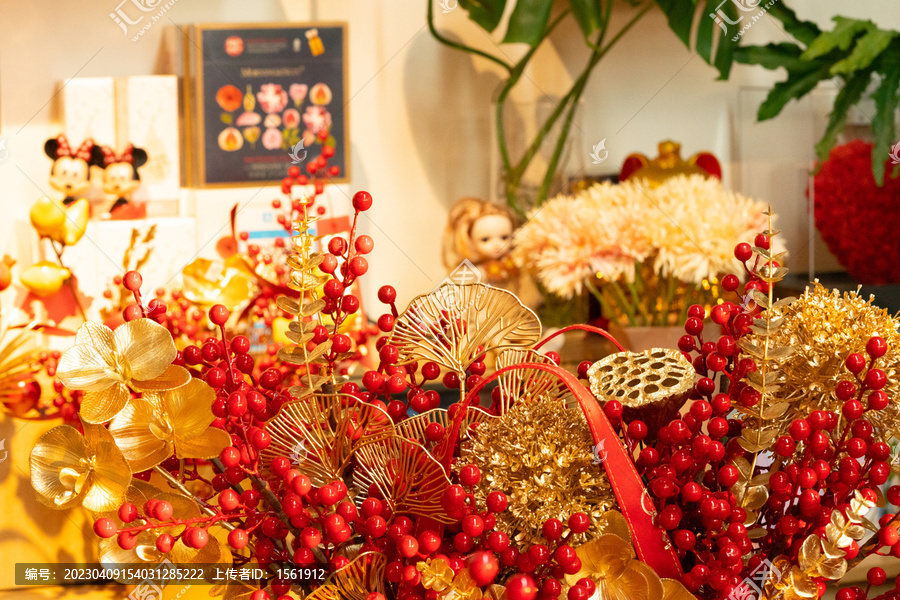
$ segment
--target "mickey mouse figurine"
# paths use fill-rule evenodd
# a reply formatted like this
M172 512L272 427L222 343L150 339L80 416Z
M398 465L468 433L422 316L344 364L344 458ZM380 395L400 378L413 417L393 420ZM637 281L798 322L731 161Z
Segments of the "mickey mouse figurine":
M85 140L77 150L73 152L72 147L66 137L62 134L54 138L47 140L44 147L46 155L54 161L51 171L49 182L53 188L65 194L63 204L68 205L75 201L90 188L90 166L101 166L103 162L103 153L92 139Z
M118 197L108 211L113 219L129 218L139 218L145 216L142 214L125 214L132 212L125 208L131 204L133 194L140 185L140 177L137 170L147 162L148 156L146 151L129 144L121 154L116 154L112 148L104 146L102 150L104 167L103 189L104 193Z

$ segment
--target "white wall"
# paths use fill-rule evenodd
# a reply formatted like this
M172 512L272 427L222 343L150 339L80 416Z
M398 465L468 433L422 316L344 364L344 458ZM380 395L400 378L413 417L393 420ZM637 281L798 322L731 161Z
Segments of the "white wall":
M377 202L361 227L377 240L365 296L371 306L378 284L395 283L402 301L429 289L444 276L437 245L448 205L463 195L490 196L490 102L499 81L497 70L487 62L438 45L425 28L425 3L417 0L391 1L352 0L308 1L179 0L167 13L168 25L198 22L348 20L350 41L349 105L352 137L353 182L345 191L369 190ZM636 151L654 155L657 141L669 138L681 141L686 156L700 150L713 150L726 165L726 183L771 202L782 215L781 226L799 257L806 251L802 172L812 156L811 146L818 136L811 106L792 107L792 113L767 125L755 125L748 114L760 94L747 88L768 85L779 75L737 65L729 82L715 82L716 72L684 48L666 26L661 15L653 12L601 62L586 91L582 125L585 150L604 137L611 156L602 166L586 162L589 173L615 171L627 154ZM0 0L0 136L6 137L10 157L0 164L0 252L15 250L14 222L26 220L29 205L46 191L50 161L42 154L43 141L60 131L58 89L73 76L119 76L170 72L173 58L164 51L165 27L154 27L137 42L129 41L107 15L116 8L117 0L81 0L77 2ZM185 201L199 210L197 249L209 255L229 207L256 194L254 201L269 202L278 190L241 189L185 191ZM528 74L534 85L523 87L522 95L556 94L572 80L561 58L585 54L578 32L571 28L554 35L555 46L544 50ZM884 27L900 28L900 14L889 0L849 3L836 0L790 0L797 13L825 25L833 14L870 17ZM446 34L496 52L492 42L468 22L461 8L444 15L438 8L438 28ZM754 42L786 39L775 20L757 22L748 34Z

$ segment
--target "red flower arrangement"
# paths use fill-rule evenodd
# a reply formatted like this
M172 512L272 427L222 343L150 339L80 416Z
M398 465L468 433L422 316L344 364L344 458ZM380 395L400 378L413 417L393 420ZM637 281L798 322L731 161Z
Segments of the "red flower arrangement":
M815 223L828 247L852 276L862 284L886 284L900 281L900 247L892 241L900 223L900 177L896 175L897 164L886 161L884 185L878 188L872 174L871 163L872 144L856 140L833 149L815 177Z
M169 332L137 310L126 311L127 332L110 335L88 326L59 362L60 379L82 391L83 425L53 429L38 442L32 455L32 480L43 501L60 508L81 503L97 513L95 525L107 561L223 563L259 567L266 576L249 584L212 587L211 595L261 600L301 598L446 599L726 598L753 590L766 598L815 598L867 554L900 554L900 537L893 514L874 525L866 519L890 473L888 439L900 430L893 374L900 365L898 322L852 294L841 297L814 286L801 298L775 301L773 287L787 272L771 249L771 230L735 247L735 256L746 268L747 284L730 274L721 285L745 299L715 306L709 316L723 331L718 341L702 339L705 310L691 306L679 349L619 354L567 373L553 352L541 353L540 323L511 293L480 284L446 284L398 311L394 288L383 285L377 295L389 309L379 318L378 367L365 373L360 385L340 375L338 364L352 353L352 341L339 327L360 305L349 289L366 272L370 241L360 244L354 222L373 203L367 192L353 196L354 225L347 238L315 251L307 204L295 220L289 284L297 296L279 298L278 307L292 316L289 345L277 352L282 364L257 374L246 337L227 337L228 309L214 305L208 314L222 336L178 351L164 341ZM427 382L438 380L460 395L446 411ZM328 572L324 582L297 578L297 569L314 566ZM124 280L140 306L138 275L130 272ZM866 599L867 590L846 588L840 600ZM483 358L496 351L498 370L488 376ZM869 570L870 585L885 583L884 570ZM885 501L900 505L900 486L893 486ZM121 408L109 398L128 390Z

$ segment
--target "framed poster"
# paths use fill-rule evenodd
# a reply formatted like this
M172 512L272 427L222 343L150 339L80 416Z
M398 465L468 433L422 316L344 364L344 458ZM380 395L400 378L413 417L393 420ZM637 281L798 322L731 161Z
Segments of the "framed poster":
M290 166L297 165L305 172L307 163L321 154L324 146L331 146L335 152L328 160L329 167L337 166L339 174L333 181L344 182L349 178L349 141L347 115L347 28L345 23L285 24L195 25L191 41L186 40L186 89L191 90L186 99L186 126L193 140L194 156L188 169L195 175L191 184L201 187L223 187L277 184L285 177Z

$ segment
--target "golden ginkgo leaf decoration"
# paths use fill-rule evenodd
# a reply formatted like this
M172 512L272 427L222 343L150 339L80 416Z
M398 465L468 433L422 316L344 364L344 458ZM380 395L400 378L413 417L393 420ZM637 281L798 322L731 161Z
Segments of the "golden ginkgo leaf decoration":
M362 444L386 439L394 434L394 426L388 414L377 406L362 402L350 395L335 393L331 394L315 394L284 405L276 417L269 422L267 429L271 437L271 444L261 453L263 464L269 464L274 456L290 456L299 469L310 478L314 485L321 486L342 478L354 453Z
M450 481L442 465L420 443L394 435L385 439L365 444L356 451L357 468L354 472L354 483L360 490L367 490L374 484L381 492L386 502L394 514L411 514L430 518L443 523L451 523L455 520L448 517L441 505L441 496Z
M57 376L67 388L85 391L79 414L85 422L97 424L108 421L118 414L131 399L131 388L137 391L159 391L177 388L190 380L190 374L185 368L171 364L176 356L177 350L171 334L165 327L148 319L135 319L120 326L114 331L100 323L86 322L77 330L75 345L64 353L58 365Z
M432 441L426 437L426 428L433 423L439 424L445 432L452 422L446 409L435 408L405 419L399 423L395 424L397 434L405 438L413 440L427 447ZM465 437L470 427L476 424L496 417L488 413L480 407L469 406L466 410L461 422L459 432L461 437Z
M307 600L365 600L373 592L385 594L385 580L384 573L387 561L384 554L375 551L361 553L347 565L337 570L319 587L310 594L306 596Z
M32 450L30 460L32 485L37 492L39 502L52 508L63 509L81 505L94 512L104 512L117 509L122 503L131 480L132 471L108 430L104 427L84 423L84 437L73 427L66 425L55 427L40 437Z
M110 433L135 472L145 471L161 463L174 454L179 458L214 458L231 443L231 438L225 431L211 426L214 416L211 409L215 396L213 389L200 379L193 378L185 385L175 389L157 393L145 392L142 398L130 402L110 423Z
M564 403L569 407L577 407L577 403L568 387L559 378L547 372L523 367L514 369L498 376L498 385L500 389L499 414L503 414L511 407L513 403L522 400L528 400L543 396L552 397ZM530 363L555 365L555 363L545 355L531 349L512 348L502 351L498 356L496 362L497 371L509 366Z
M447 283L428 294L417 296L395 321L390 343L398 348L401 363L416 361L433 361L453 371L462 372L484 352L512 347L529 347L539 340L541 329L540 322L533 312L521 304L517 297L508 291L481 284L459 284Z

